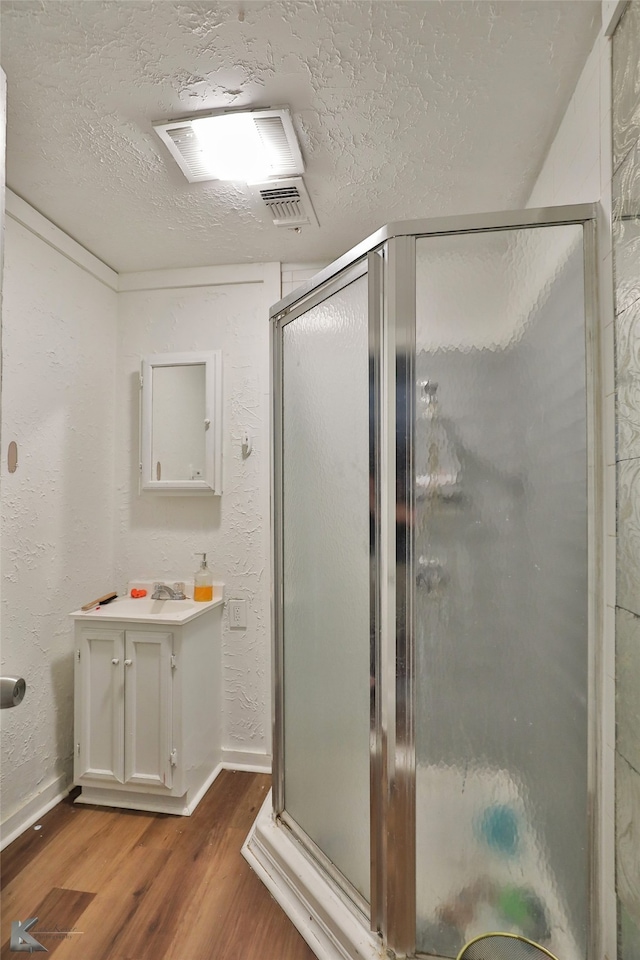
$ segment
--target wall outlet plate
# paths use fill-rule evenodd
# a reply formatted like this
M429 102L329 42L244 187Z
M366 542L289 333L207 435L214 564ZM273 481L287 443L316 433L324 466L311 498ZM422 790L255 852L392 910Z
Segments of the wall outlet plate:
M229 601L229 621L231 629L246 629L247 625L247 600L233 600L233 599Z

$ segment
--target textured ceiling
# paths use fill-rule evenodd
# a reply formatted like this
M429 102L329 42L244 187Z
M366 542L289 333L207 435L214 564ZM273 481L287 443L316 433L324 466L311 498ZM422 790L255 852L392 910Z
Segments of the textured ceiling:
M385 222L400 219L503 209L524 204L599 26L600 2L547 0L508 2L355 0L351 2L196 2L93 0L4 0L0 5L3 65L8 77L7 185L117 271L263 260L332 260ZM263 223L245 186L212 182L189 185L152 129L152 121L225 106L290 105L306 162L305 181L321 226L295 234Z

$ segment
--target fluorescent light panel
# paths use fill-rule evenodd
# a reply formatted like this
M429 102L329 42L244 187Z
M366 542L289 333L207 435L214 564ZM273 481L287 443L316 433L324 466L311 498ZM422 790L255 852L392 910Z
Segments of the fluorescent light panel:
M270 108L262 110L236 111L222 111L154 124L154 128L191 182L206 180L226 180L248 182L264 181L274 177L301 175L305 169L288 108Z
M264 145L255 124L250 116L238 114L192 120L192 128L201 146L204 164L216 179L249 181L266 179L272 175L277 166L278 157Z

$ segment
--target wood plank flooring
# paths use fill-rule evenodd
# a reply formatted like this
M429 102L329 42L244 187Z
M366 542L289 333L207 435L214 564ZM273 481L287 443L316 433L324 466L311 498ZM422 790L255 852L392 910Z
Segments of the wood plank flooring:
M2 852L2 911L0 960L15 958L9 943L12 920L39 919L30 932L58 960L314 960L315 955L241 856L240 849L270 785L269 776L223 770L190 818L73 804L72 795L43 817L40 830L29 829Z

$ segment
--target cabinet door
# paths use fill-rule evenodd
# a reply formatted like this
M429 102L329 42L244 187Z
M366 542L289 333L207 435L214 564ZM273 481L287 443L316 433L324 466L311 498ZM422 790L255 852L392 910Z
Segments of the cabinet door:
M123 782L124 776L124 696L123 692L125 635L123 630L91 627L81 630L76 656L75 718L76 728L75 779L89 778L93 781Z
M172 633L133 631L126 630L125 651L125 783L171 788L172 782L172 763L175 759L172 741Z

